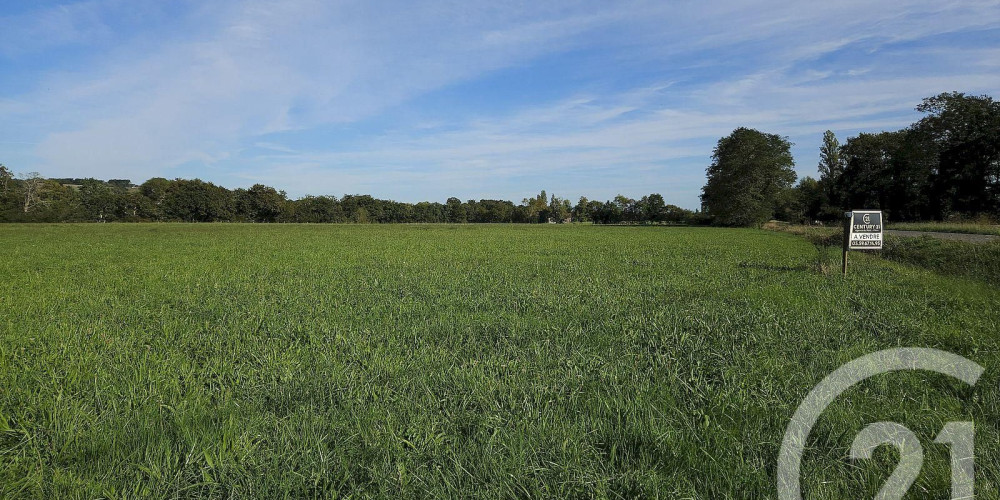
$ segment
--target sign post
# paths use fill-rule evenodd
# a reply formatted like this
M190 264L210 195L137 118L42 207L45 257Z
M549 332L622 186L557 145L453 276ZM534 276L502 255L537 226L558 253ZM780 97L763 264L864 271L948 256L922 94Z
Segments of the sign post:
M856 210L851 212L845 212L844 228L842 273L846 276L847 270L848 254L849 250L881 250L883 239L883 219L882 212L877 210Z
M849 244L851 229L852 212L845 212L844 215L843 230L844 228L842 246L842 273L845 277L847 273Z

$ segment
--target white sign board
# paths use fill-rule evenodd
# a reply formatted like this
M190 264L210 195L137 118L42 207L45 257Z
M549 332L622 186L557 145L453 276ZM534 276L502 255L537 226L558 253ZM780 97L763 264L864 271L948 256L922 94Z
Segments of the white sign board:
M883 239L883 219L881 211L865 210L852 211L849 236L849 249L854 250L881 250Z

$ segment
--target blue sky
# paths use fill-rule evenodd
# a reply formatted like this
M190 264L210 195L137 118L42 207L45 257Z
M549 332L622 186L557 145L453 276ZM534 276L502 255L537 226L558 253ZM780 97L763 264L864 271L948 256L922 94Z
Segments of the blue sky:
M898 129L920 118L913 108L925 97L952 90L1000 96L1000 1L789 2L639 1L368 1L284 0L202 1L92 0L75 2L0 0L0 161L16 172L39 171L42 175L104 178L197 177L232 188L261 182L287 191L290 195L364 193L403 201L496 198L518 201L543 189L563 197L608 199L619 193L634 197L658 191L671 203L695 209L715 141L742 125L790 137L799 175L815 175L822 132L832 128L842 140L859 132Z

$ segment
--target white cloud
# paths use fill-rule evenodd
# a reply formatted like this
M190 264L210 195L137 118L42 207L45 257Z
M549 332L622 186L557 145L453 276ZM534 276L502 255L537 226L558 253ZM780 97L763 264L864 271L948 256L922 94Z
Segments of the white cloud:
M65 45L106 47L109 36L119 45L84 69L56 66L29 92L0 98L0 119L38 140L34 169L53 175L147 178L195 162L206 175L269 182L294 194L371 190L406 199L428 198L450 190L504 197L525 184L557 184L586 193L633 189L673 191L690 207L715 140L741 124L804 139L830 128L840 131L905 125L920 98L948 90L987 91L999 88L997 46L955 48L933 38L1000 25L1000 3L906 1L887 3L853 1L820 3L758 2L439 2L427 5L305 0L200 3L179 25L161 20L153 33L122 35L114 15L125 3L110 1L81 3L0 19L0 27L13 27L13 42L0 52L11 59ZM543 56L589 51L601 53L575 88L563 80L562 96L547 103L524 102L509 110L471 108L458 116L433 112L400 117L392 132L353 133L361 138L348 146L326 147L315 136L290 146L269 135L316 134L320 127L394 116L392 109L426 93L486 78L505 68L526 67Z
M580 18L540 20L533 24L511 23L523 17L534 18L530 12L516 11L496 19L488 7L465 7L454 31L453 11L441 7L419 12L389 9L366 3L332 5L309 1L267 2L239 2L217 12L218 18L208 22L200 35L188 41L161 46L149 53L123 49L92 70L51 76L42 90L26 97L34 111L43 110L58 129L47 132L38 153L50 171L103 169L121 176L123 172L147 173L197 158L222 158L245 137L336 122L349 122L363 118L421 93L520 62L547 51L596 21L597 14ZM485 36L481 33L490 26L498 26Z
M609 198L621 191L634 196L655 191L680 197L672 200L693 208L715 140L742 125L789 136L808 150L815 149L824 130L842 131L901 128L918 118L912 109L922 98L959 85L969 88L990 88L998 82L996 76L988 74L955 75L950 77L851 79L805 86L776 72L752 78L753 86L743 80L717 85L682 96L683 108L670 108L663 93L645 93L641 100L634 91L606 97L576 97L548 106L524 110L488 120L479 117L451 131L418 130L405 134L393 134L368 140L347 151L329 152L318 151L270 157L266 179L295 193L369 192L404 200L443 199L448 196L521 198L523 191L543 187L553 192ZM799 171L815 177L816 152L799 151ZM497 180L519 178L518 184L505 185ZM421 190L413 195L405 187L420 184ZM720 94L732 96L727 101L713 98Z

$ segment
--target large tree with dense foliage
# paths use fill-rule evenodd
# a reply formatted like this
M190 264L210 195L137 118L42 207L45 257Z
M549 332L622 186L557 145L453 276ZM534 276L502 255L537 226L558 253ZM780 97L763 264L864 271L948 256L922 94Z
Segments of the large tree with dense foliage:
M550 199L550 202L548 206L548 221L559 223L565 222L570 216L572 211L572 207L568 200L557 197L553 194Z
M942 217L953 213L970 214L991 213L1000 215L1000 103L987 96L971 96L958 92L944 93L926 99L915 109L928 115L913 126L915 132L921 134L926 138L924 142L932 145L937 167L932 173L933 178L930 199L935 202L937 215Z
M544 189L539 194L539 195L533 198L526 198L521 201L525 208L525 213L528 222L534 222L543 223L547 222L550 215L549 208L549 199Z
M784 191L790 188L796 177L790 142L781 136L741 127L719 140L712 157L712 163L707 170L708 181L704 188L701 196L703 208L717 224L732 226L755 226L764 223L774 215L777 201Z
M516 207L512 202L501 200L484 200L476 202L470 199L468 203L471 222L480 223L494 223L513 222L515 218Z
M295 222L314 223L330 223L343 222L347 221L339 202L335 197L329 196L307 196L293 203L292 215Z
M178 179L172 182L166 190L162 203L163 213L167 219L192 222L230 221L233 217L233 201L230 190L199 179L189 180Z
M952 92L925 99L916 109L928 115L911 126L896 132L863 133L851 138L840 148L839 155L844 170L841 174L821 168L821 182L828 188L830 209L826 213L855 208L879 208L887 212L887 217L892 220L913 220L942 219L954 216L1000 215L1000 104L987 96L973 96Z
M451 197L446 200L445 207L445 211L446 221L450 223L463 223L467 222L468 215L467 206L463 204L461 200L455 197Z
M858 208L891 210L890 196L893 180L890 173L894 168L894 162L903 143L905 132L863 133L849 139L843 146L842 155L845 165L844 173L837 180L837 190L843 209ZM890 212L887 217L894 217Z
M124 190L115 189L112 185L95 179L84 179L78 192L82 215L85 220L97 222L107 222L120 219L124 203Z
M667 214L667 207L664 199L661 194L654 193L643 197L636 202L636 211L639 217L639 222L648 223L655 223L665 221Z
M166 197L167 192L173 181L160 177L149 179L139 186L138 192L149 202L145 205L145 209L141 216L149 220L164 220L166 216L163 212L163 203Z
M240 219L252 222L276 222L281 214L287 201L285 192L260 184L256 184L246 190L238 189L234 192L236 216Z

